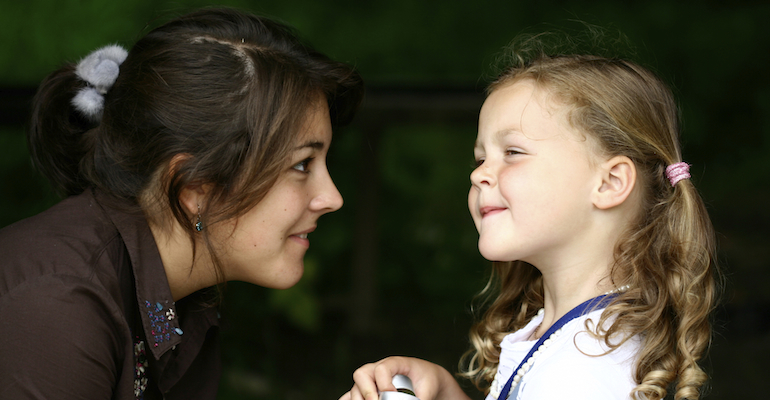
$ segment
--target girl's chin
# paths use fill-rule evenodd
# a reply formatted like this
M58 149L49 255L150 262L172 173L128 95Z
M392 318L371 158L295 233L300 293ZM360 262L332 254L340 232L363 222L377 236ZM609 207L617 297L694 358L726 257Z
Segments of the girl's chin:
M501 262L510 261L509 257L501 252L484 248L480 246L479 250L481 254L486 260L494 262Z

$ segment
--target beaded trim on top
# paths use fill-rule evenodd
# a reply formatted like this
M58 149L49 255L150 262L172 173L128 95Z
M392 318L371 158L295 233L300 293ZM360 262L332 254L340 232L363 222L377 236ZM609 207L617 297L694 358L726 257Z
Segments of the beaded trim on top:
M137 335L134 347L135 373L134 388L135 399L143 399L143 395L147 387L148 383L147 373L148 363L145 346L145 342L141 340Z
M562 332L560 328L552 334L538 349L527 361L517 373L516 377L514 377L514 383L511 389L509 396L514 392L513 390L520 381L523 376L533 365L536 357L540 355ZM490 387L490 394L494 399L498 399L501 391L508 377L503 377L501 373L498 370ZM533 320L543 315L544 313L544 308L540 308L538 312L532 319Z
M183 335L183 331L178 327L172 327L170 321L177 317L173 307L165 307L160 302L156 302L154 306L150 301L145 301L147 315L151 324L151 337L147 338L152 340L154 348L165 341L170 341L173 335L179 336Z

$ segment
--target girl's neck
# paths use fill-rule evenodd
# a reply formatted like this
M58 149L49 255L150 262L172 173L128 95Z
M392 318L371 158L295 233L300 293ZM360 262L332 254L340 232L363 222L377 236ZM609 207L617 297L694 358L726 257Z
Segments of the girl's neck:
M531 260L531 264L538 268L543 276L544 306L544 318L534 335L540 336L561 317L583 302L617 288L609 277L615 260L615 242L622 233L626 223L623 216L610 216L605 213L596 218L594 222L586 225L585 233L561 249L542 253L539 258Z
M540 269L543 275L544 305L544 319L534 334L537 338L541 335L560 318L574 308L585 301L615 289L608 277L611 264L609 255L563 266L559 268L547 268Z

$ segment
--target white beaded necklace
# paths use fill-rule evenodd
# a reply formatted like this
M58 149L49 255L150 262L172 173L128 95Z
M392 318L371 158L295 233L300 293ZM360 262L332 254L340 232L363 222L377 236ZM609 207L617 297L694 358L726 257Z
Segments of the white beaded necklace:
M513 379L513 384L508 395L512 394L524 375L528 372L534 363L535 359L549 347L562 332L562 327L552 333L549 338L544 341L540 346L530 357L518 371L516 375ZM493 398L497 399L505 382L499 380L501 374L496 374L490 388L490 393ZM608 295L623 292L629 289L631 285L625 285L606 292L602 295ZM538 310L538 314L531 319L533 320L544 314L544 307Z
M623 292L627 291L632 286L627 284L627 285L622 286L606 292L603 294L606 295Z

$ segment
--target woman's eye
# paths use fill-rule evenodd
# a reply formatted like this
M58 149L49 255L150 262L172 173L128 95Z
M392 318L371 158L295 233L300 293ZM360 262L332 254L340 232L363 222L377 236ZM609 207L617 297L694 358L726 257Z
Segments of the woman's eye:
M310 172L308 168L309 164L312 160L312 158L308 158L304 160L293 166L292 168L300 172L306 173Z

